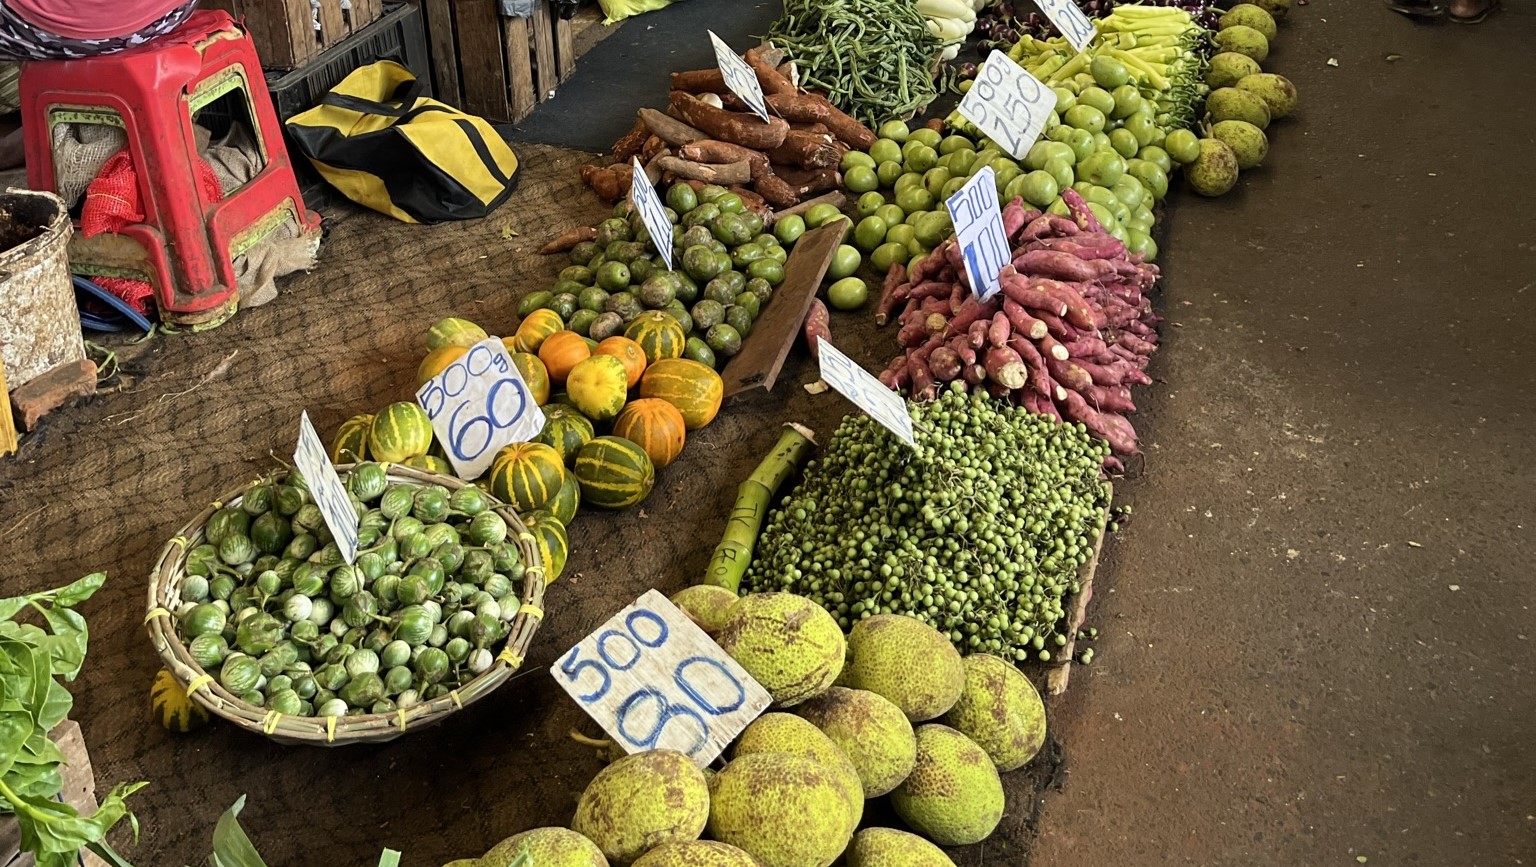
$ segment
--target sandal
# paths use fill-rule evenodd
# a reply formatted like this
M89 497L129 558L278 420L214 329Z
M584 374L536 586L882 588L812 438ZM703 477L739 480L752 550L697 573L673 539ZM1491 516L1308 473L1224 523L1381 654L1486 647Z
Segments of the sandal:
M1469 25L1480 23L1496 12L1501 7L1501 0L1491 0L1482 9L1471 15L1458 15L1447 12L1446 17L1453 23Z
M1444 9L1437 3L1432 0L1385 0L1385 5L1391 10L1410 17L1419 18L1439 18L1444 16Z

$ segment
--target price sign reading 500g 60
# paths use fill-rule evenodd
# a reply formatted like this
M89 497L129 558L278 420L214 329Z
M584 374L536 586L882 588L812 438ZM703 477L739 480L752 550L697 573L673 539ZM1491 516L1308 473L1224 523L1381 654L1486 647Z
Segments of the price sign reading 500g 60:
M505 445L530 440L542 429L545 419L500 339L492 337L477 344L417 391L417 402L427 413L439 442L443 444L449 459L460 478L476 479L489 467L497 451Z
M770 694L658 590L649 591L575 646L551 667L551 675L628 754L655 749L670 749L688 754L701 768L707 765L771 702Z
M1037 140L1056 104L1056 94L1001 51L994 50L983 64L975 81L957 107L960 114L1018 159L1022 159Z

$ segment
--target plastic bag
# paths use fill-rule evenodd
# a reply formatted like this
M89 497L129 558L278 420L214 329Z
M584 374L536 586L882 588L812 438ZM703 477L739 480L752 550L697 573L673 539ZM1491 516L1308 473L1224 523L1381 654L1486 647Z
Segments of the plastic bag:
M670 4L673 0L598 0L606 16L605 23L611 24L632 16L660 9Z

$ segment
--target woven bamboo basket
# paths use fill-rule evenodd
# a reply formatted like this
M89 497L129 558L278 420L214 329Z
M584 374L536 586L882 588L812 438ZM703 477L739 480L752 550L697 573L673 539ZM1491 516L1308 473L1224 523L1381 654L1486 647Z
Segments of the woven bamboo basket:
M218 509L239 503L242 495L253 486L283 481L288 472L282 470L231 491L203 510L176 534L164 548L151 576L145 622L152 642L167 667L199 705L245 729L284 743L332 746L345 744L383 742L429 726L485 696L510 679L523 663L543 615L544 568L532 534L511 508L491 498L496 512L504 519L526 565L518 612L512 622L504 645L490 668L445 696L387 713L325 717L286 716L248 703L233 695L194 661L176 631L173 612L181 605L180 587L187 574L184 567L188 551L202 543L205 524ZM469 485L462 480L392 463L385 466L390 481L418 485L439 484L451 492ZM338 474L345 480L352 464L337 465Z

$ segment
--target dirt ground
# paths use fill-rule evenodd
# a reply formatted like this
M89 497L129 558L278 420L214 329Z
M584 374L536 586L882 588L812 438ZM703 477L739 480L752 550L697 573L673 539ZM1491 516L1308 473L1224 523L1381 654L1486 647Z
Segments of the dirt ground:
M1090 622L1101 630L1096 661L1050 709L1064 774L1033 804L1034 775L1010 777L1011 812L993 841L956 853L958 865L1350 864L1499 865L1536 862L1535 757L1524 732L1536 695L1531 679L1531 473L1520 460L1531 447L1533 268L1522 145L1536 132L1534 14L1528 3L1479 28L1417 28L1371 2L1314 2L1293 12L1271 64L1302 88L1302 116L1275 126L1270 164L1222 201L1177 200L1165 238L1167 341L1137 423L1149 451L1140 477L1116 484L1137 515L1108 546ZM148 685L159 664L141 626L146 575L165 540L210 499L290 453L300 408L327 434L344 418L405 396L430 321L453 312L502 330L513 323L516 296L546 286L558 265L531 253L551 230L590 221L604 210L569 182L580 154L526 145L519 196L487 221L424 230L357 213L335 222L320 270L284 285L282 297L207 335L166 337L125 352L121 389L53 416L0 471L0 594L64 582L96 568L109 571L109 586L86 607L94 639L75 705L101 781L151 780L133 802L145 832L124 850L139 865L201 864L219 811L249 793L243 821L270 864L369 864L383 845L404 849L409 867L475 855L511 832L569 821L576 795L601 764L566 735L585 720L544 671L555 656L650 586L673 591L701 573L738 483L788 420L828 433L848 405L802 391L812 366L795 353L779 391L742 398L691 443L641 511L576 521L570 577L550 590L550 618L520 679L439 727L381 746L329 750L282 747L224 725L173 738L148 718ZM891 354L890 338L850 315L833 322L847 349L871 367Z

